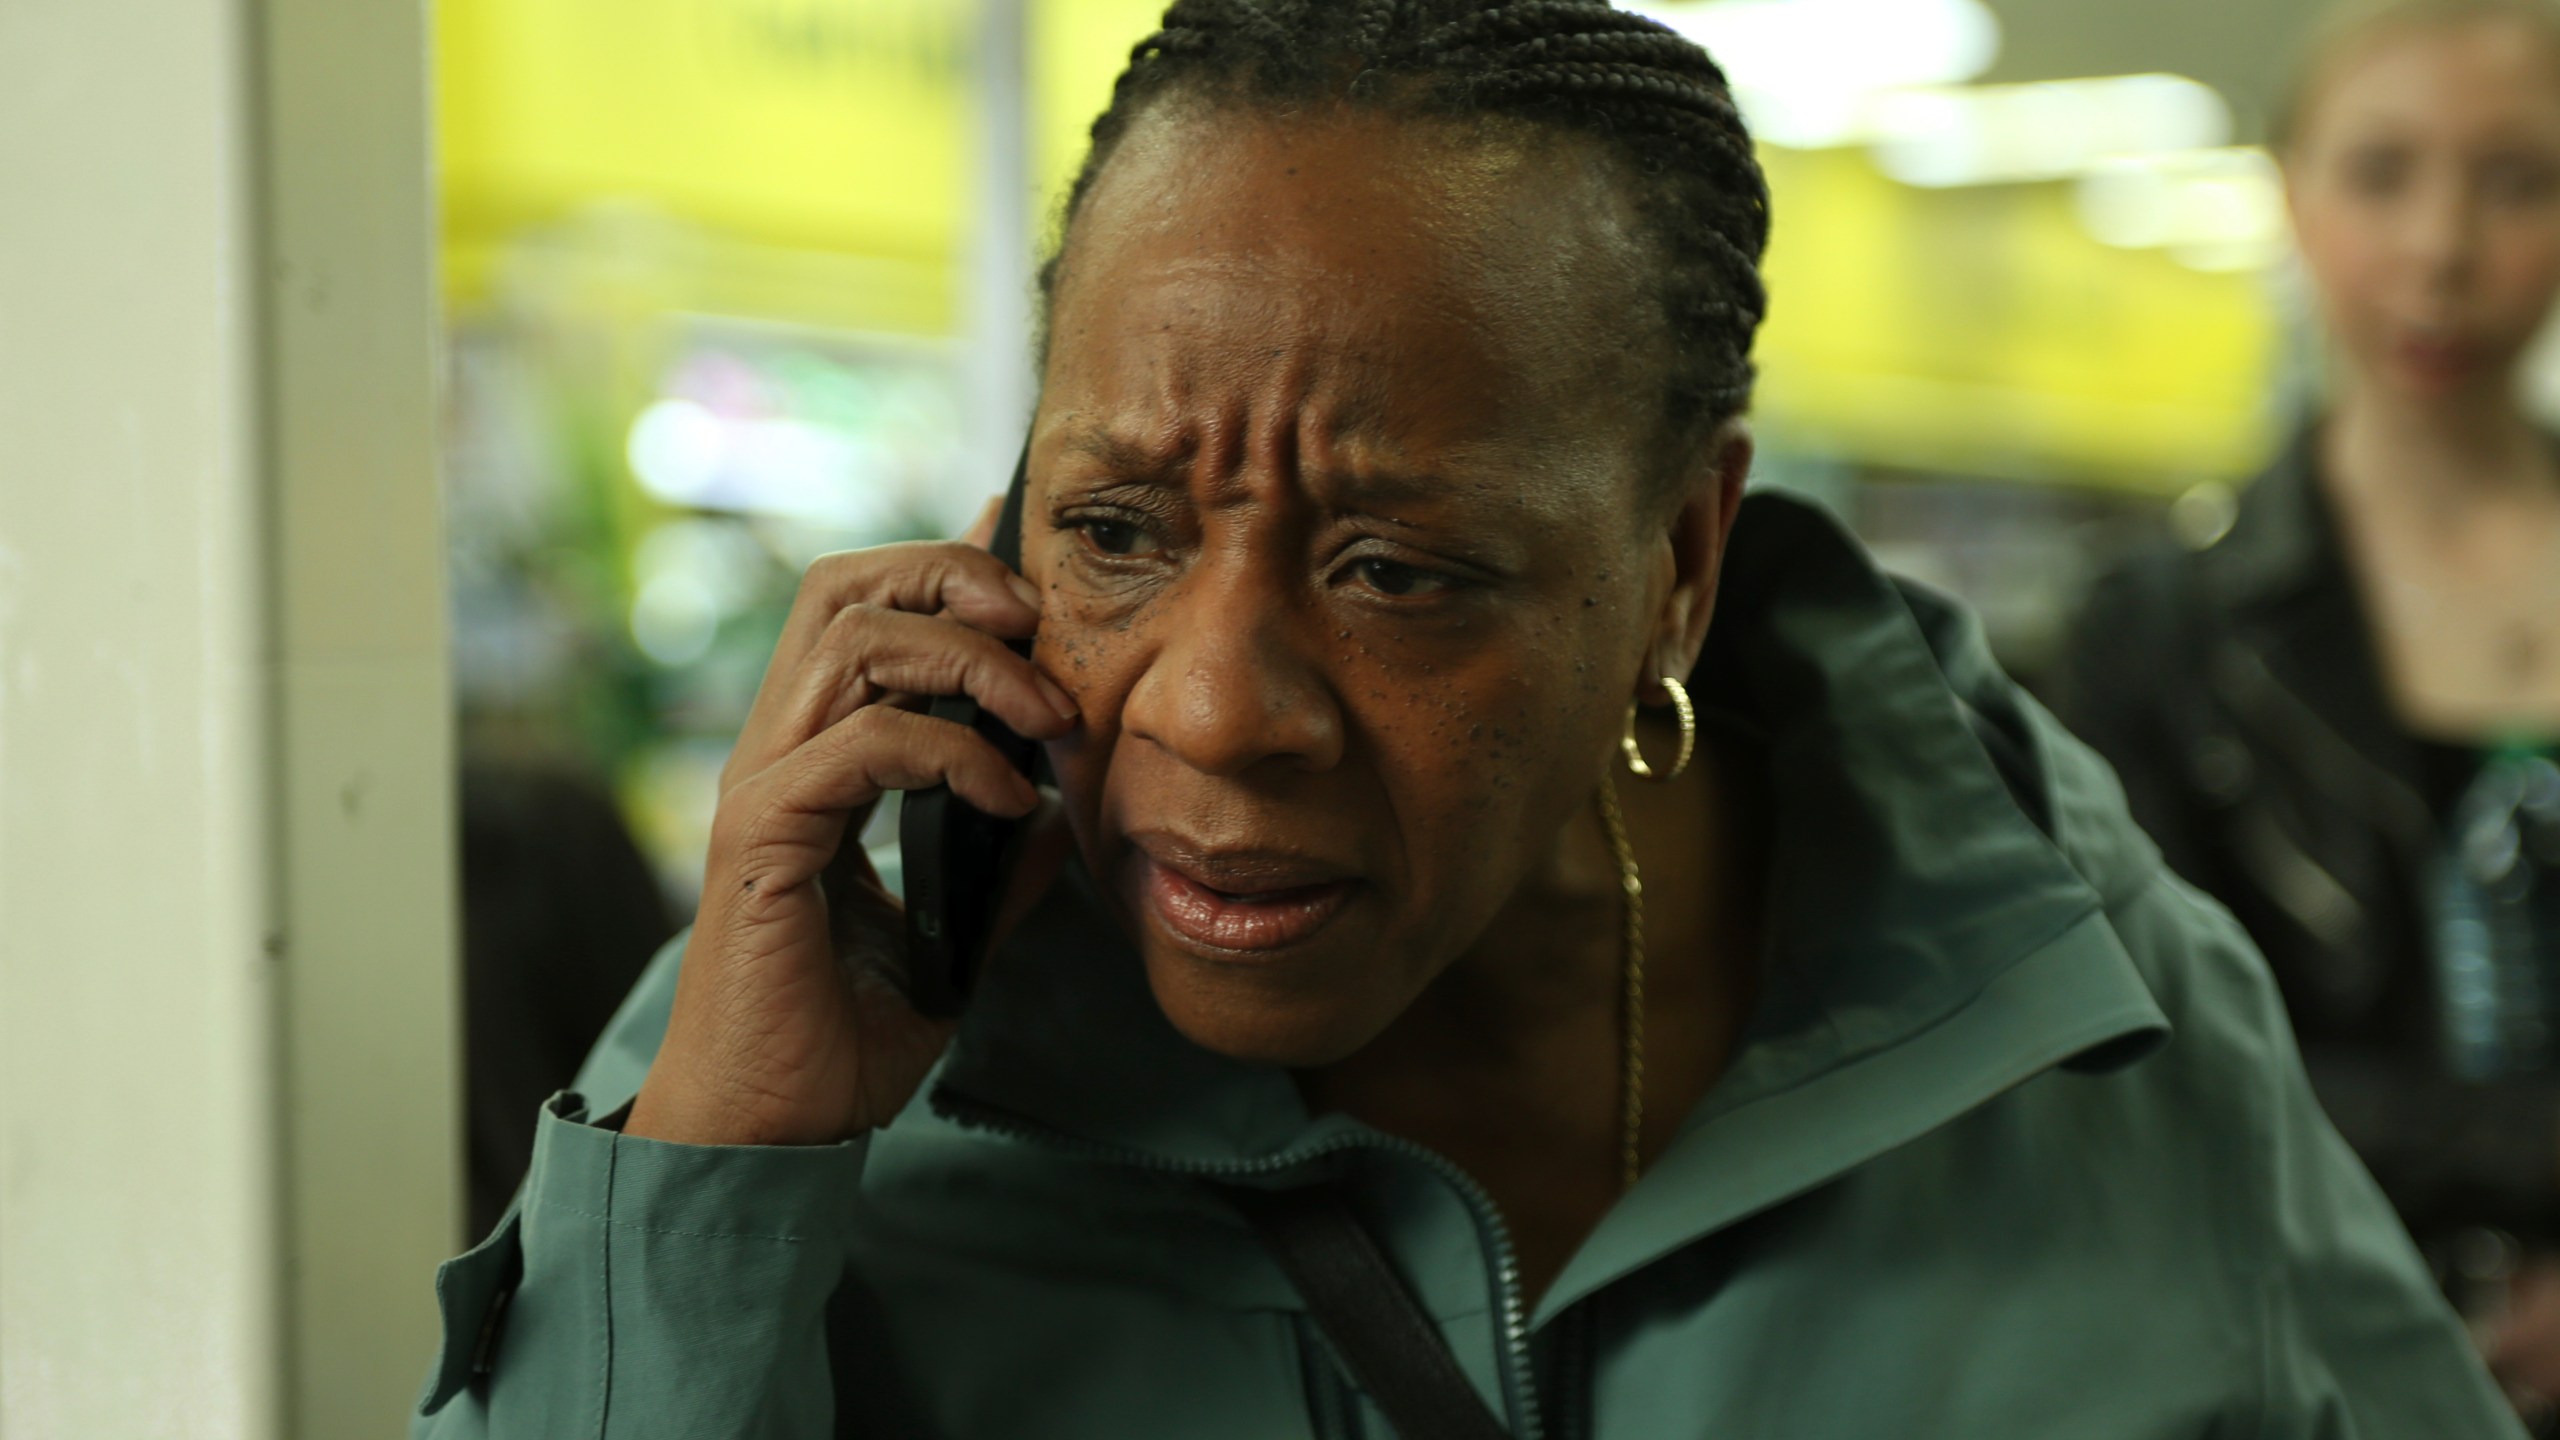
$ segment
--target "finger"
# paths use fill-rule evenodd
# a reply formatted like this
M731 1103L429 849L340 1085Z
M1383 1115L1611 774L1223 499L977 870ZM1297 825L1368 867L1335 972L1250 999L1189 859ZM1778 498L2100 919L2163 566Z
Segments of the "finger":
M766 720L740 739L740 773L761 769L856 711L906 696L967 695L1019 734L1036 739L1055 739L1071 730L1078 710L1066 692L1022 657L994 638L947 619L860 606L842 612L807 658L799 675L768 685Z
M1008 566L983 550L952 542L911 542L822 556L806 571L767 676L790 674L840 611L859 603L931 615L939 612L990 633L1011 638L1027 637L1036 629L1040 607L1039 592Z
M736 756L722 771L721 792L815 733L786 722L796 715L792 681L840 613L856 604L945 615L980 630L1010 637L1028 636L1037 626L1037 592L999 561L981 551L950 543L911 543L820 557L808 570L744 724Z
M983 550L991 550L994 536L999 523L1005 499L1002 494L991 498L959 538L959 543Z
M946 784L966 802L991 814L1016 817L1030 813L1041 800L1036 787L985 739L966 727L925 714L876 707L853 714L806 744L784 763L776 792L776 802L797 809L845 810L870 803L886 790L911 790Z
M991 814L1018 818L1039 804L1038 790L979 734L951 722L903 710L871 706L852 715L737 787L715 818L713 867L733 887L779 894L820 876L849 837L849 816L870 806L887 790L913 790L946 783L963 801Z
M811 658L806 680L829 707L821 728L852 712L846 690L863 690L864 699L902 692L925 696L967 695L1024 737L1055 739L1070 730L1080 714L1072 697L1030 661L995 638L947 619L865 608L843 612L835 629ZM844 682L857 676L861 684L849 686Z
M1012 568L985 551L959 542L906 542L819 558L804 577L802 598L829 612L859 602L918 613L944 613L980 629L1011 637L1027 636L1037 625L1041 608L1040 593Z

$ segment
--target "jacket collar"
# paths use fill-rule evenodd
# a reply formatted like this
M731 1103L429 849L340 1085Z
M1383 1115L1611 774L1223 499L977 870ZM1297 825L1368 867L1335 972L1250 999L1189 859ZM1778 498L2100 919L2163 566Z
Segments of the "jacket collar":
M2206 549L2204 556L2218 599L2234 610L2295 598L2332 585L2352 589L2337 512L2321 482L2320 442L2323 420L2315 415L2300 422L2276 457L2241 491L2230 530ZM2560 436L2545 436L2545 444L2560 456Z
M1976 631L1961 627L1937 649L1911 604L1828 516L1797 500L1758 493L1746 501L1727 561L1714 635L1692 683L1704 699L1739 710L1764 734L1775 825L1770 914L1773 954L1761 1009L1731 1070L1691 1116L1681 1140L1595 1234L1542 1303L1544 1314L1693 1237L1825 1181L1978 1105L2033 1074L2080 1057L2123 1058L2166 1034L2166 1021L2104 917L2097 891L2028 816L1983 749L1952 678L1997 681ZM997 960L945 1060L932 1102L947 1118L1017 1127L1142 1163L1209 1170L1277 1166L1358 1137L1355 1122L1308 1114L1284 1071L1225 1059L1185 1041L1156 1008L1139 964L1081 873L1070 873Z
M1778 947L1758 1016L1734 1064L1687 1120L1680 1140L1592 1235L1540 1303L1537 1322L1681 1245L1829 1181L2058 1066L2101 1071L2141 1058L2167 1038L2168 1022L2107 918L2099 889L2118 896L2146 883L2159 861L2132 827L2102 766L2032 711L1994 666L1978 627L1952 602L1886 578L1830 517L1797 503L1761 502L1735 540L1703 679L1739 689L1766 729L1776 825L1771 913ZM2022 797L1991 763L1975 722L2017 721L2039 793ZM2069 854L2022 809L2022 798L2049 815Z

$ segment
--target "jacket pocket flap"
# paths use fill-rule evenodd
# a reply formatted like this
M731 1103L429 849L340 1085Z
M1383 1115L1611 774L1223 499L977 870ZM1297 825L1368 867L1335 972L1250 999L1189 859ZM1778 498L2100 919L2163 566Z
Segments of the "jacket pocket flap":
M511 1207L496 1229L476 1247L438 1267L435 1284L442 1324L441 1349L418 1407L420 1415L434 1415L477 1376L489 1371L508 1303L522 1275L519 1213Z

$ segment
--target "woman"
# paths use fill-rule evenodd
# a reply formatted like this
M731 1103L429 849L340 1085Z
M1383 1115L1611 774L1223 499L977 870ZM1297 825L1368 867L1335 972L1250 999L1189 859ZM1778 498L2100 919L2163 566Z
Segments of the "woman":
M1134 55L1067 206L1027 469L1020 575L980 551L936 544L833 557L813 569L728 773L702 907L685 948L645 980L574 1092L553 1100L517 1214L439 1277L449 1340L423 1403L422 1435L1338 1436L1400 1433L1835 1436L2503 1435L2511 1424L2377 1195L2316 1114L2259 965L2234 930L2151 864L2093 762L1995 672L1970 621L1887 580L1819 513L1741 494L1766 192L1718 72L1660 27L1584 0L1182 0ZM1059 876L1022 881L1015 924L956 1033L918 1019L882 974L899 935L876 895L826 876L882 790L938 783L1002 815L1033 813L1036 792L975 737L915 712L912 696L956 690L1042 743L1057 779Z
M2449 1004L2462 959L2452 906L2462 835L2484 833L2476 797L2533 770L2512 757L2560 737L2560 459L2519 407L2517 367L2560 285L2560 11L2539 0L2406 0L2352 17L2315 47L2278 140L2296 233L2335 346L2326 408L2243 498L2226 536L2193 553L2147 557L2101 587L2086 619L2065 713L2121 772L2135 812L2178 872L2227 903L2275 965L2321 1099L2411 1224L2448 1262L2482 1254L2490 1226L2546 1245L2560 1237L2560 1076L2547 1045L2482 1046L2545 1018ZM2560 1392L2560 1290L2533 1306L2551 1311L2498 1346L2506 1370L2541 1350L2536 1388Z

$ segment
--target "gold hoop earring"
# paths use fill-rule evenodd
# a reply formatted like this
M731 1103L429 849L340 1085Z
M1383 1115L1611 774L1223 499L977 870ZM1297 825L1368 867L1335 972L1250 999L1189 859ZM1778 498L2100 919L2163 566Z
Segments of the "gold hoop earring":
M1658 774L1648 763L1640 751L1635 732L1637 705L1631 701L1627 709L1625 730L1621 740L1622 752L1630 771L1642 779L1668 781L1683 773L1693 758L1696 735L1695 713L1691 700L1682 682L1666 675L1661 682L1669 693L1679 723L1680 741L1677 755L1667 772Z

